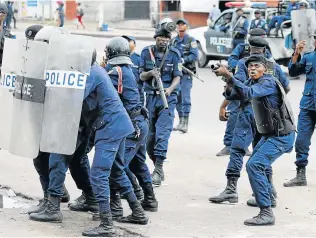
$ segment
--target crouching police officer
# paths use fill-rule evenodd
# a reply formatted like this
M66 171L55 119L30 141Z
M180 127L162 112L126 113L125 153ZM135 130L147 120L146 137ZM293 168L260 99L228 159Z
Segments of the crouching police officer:
M196 62L198 59L198 52L197 43L195 39L187 34L188 25L189 25L188 21L184 19L181 19L176 22L178 29L178 36L172 39L172 46L178 49L182 56L182 61L183 65L191 71L196 73ZM192 77L187 73L183 72L183 76L180 82L180 93L178 97L178 102L176 108L178 112L179 118L179 125L173 129L183 132L183 133L187 133L188 129L189 116L191 109L191 101Z
M266 172L275 160L285 153L291 152L295 138L295 129L293 113L282 85L277 79L270 74L266 74L267 66L267 60L262 56L257 55L248 57L245 63L250 77L245 83L239 81L224 67L220 67L217 72L225 75L227 82L226 95L234 96L243 100L250 100L252 104L257 130L262 136L255 148L252 155L248 161L246 167L250 183L256 199L260 211L258 215L250 219L245 220L244 224L252 226L274 225L275 219L271 207L271 185L267 178Z
M144 192L144 199L141 203L144 210L151 211L157 211L158 207L158 203L155 197L152 185L152 181L148 166L146 164L146 142L148 131L148 113L146 108L143 108L137 84L135 80L131 66L133 64L129 56L130 54L130 50L127 40L121 37L115 37L106 45L106 51L108 62L106 69L108 72L113 84L116 89L129 116L133 124L135 131L126 138L124 158L126 168L129 167L133 174L135 174ZM111 195L110 200L112 215L113 219L123 222L127 222L139 224L143 222L147 224L148 217L140 217L139 214L133 214L123 219L123 211L120 194L117 188L111 183Z
M288 182L284 183L284 187L302 186L307 186L306 173L306 167L308 163L308 159L311 142L311 138L314 132L316 123L316 108L315 97L316 93L315 89L316 85L315 77L316 73L315 68L316 62L315 51L306 53L302 56L301 55L306 45L306 41L300 41L296 46L296 48L289 65L289 72L290 76L294 77L306 73L306 80L302 98L300 102L300 111L298 119L298 133L297 138L295 144L296 158L296 162L295 162L297 169L296 177ZM316 40L313 42L316 50ZM314 34L314 40L316 37L316 30Z
M155 168L152 174L153 184L159 186L164 178L163 163L167 156L168 144L173 127L174 117L174 113L177 101L177 96L179 91L179 87L178 85L182 76L182 70L181 55L179 51L171 46L168 50L167 46L171 38L171 33L162 29L157 29L154 37L156 41L156 45L145 47L141 53L140 70L140 77L144 82L144 87L146 94L146 106L149 112L149 131L147 141L147 152L149 156L153 161L155 165ZM154 77L161 77L169 107L165 109L155 81ZM156 67L159 67L164 57L165 60L159 73ZM166 57L163 56L167 53Z

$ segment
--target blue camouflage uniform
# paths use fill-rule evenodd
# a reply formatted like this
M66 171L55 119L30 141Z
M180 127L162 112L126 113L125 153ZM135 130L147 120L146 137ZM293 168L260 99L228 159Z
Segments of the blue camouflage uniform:
M232 43L234 48L238 45L242 43L245 43L245 39L248 32L249 23L246 18L247 17L241 16L239 17L243 18L239 20L239 18L237 19L236 20L233 24L233 27L235 27L233 30L234 32L238 32L235 36ZM238 21L238 24L235 26L234 24L236 24L237 22Z
M173 46L178 49L181 54L183 65L195 73L196 69L195 63L198 59L198 52L197 43L195 39L187 34L182 38L182 39L178 36L173 39ZM188 117L190 113L191 109L191 98L192 80L191 76L183 71L183 76L180 82L180 93L178 97L178 102L176 108L180 117Z
M288 153L292 150L295 137L294 128L290 133L283 135L271 134L263 135L254 150L252 155L248 161L246 166L250 183L256 199L257 203L260 208L266 208L271 207L271 201L270 197L271 193L271 186L267 178L267 173L271 168L271 164L284 153ZM238 97L242 100L251 101L256 98L261 98L262 100L266 100L273 109L280 108L282 103L282 95L281 95L275 79L272 75L266 74L257 81L247 80L244 84L234 77L233 78L233 88L232 97Z
M144 89L146 93L146 106L149 112L149 131L147 141L147 152L150 158L155 162L157 158L162 160L166 159L169 139L172 131L175 116L174 112L177 102L177 98L179 91L179 85L167 98L169 109L163 109L163 103L156 87L153 87L155 80L151 79L144 82ZM161 71L161 78L164 88L170 87L174 78L178 76L182 78L182 71L181 54L176 48L171 47ZM163 56L159 55L155 45L144 48L141 54L140 67L140 73L149 71L159 66ZM153 49L153 53L155 58L155 62L152 62L150 54L150 47Z
M240 100L240 104L236 122L233 134L233 138L231 146L230 155L230 160L226 172L226 177L240 177L240 172L242 168L243 163L243 159L246 150L254 140L256 137L256 130L252 107L250 101ZM247 78L248 80L248 71L245 62L246 58L240 60L238 65L238 69L234 77L237 80L244 83ZM275 63L273 75L278 79L284 88L288 87L290 82L285 75L278 64ZM231 95L225 98L233 101L236 100L235 95ZM270 167L266 174L272 175L272 170ZM254 143L254 148L256 145Z
M304 56L299 58L296 64L292 64L292 59L289 64L289 72L290 76L294 77L306 73L306 80L305 84L302 98L300 102L300 111L298 119L298 133L295 145L296 155L296 161L295 163L297 167L306 167L308 163L308 159L311 142L311 138L314 132L316 123L316 90L315 92L316 84L315 78L316 72L316 56L315 51L308 53L304 54Z
M297 10L299 8L299 4L297 3L290 3L286 11L286 15L284 15L274 16L269 23L268 27L269 29L274 28L276 23L277 23L277 26L275 26L279 29L281 25L284 21L292 19L291 18L291 11L293 10Z
M123 104L130 117L135 129L133 133L127 136L125 146L125 155L124 153L125 166L130 168L130 170L134 173L138 180L141 185L152 182L150 173L148 167L145 162L146 160L146 142L148 131L148 123L146 117L148 116L141 103L137 84L134 77L131 66L125 65L119 66L113 66L109 68L109 75L111 79L114 86L118 91ZM119 78L118 67L120 67L122 74L122 84L119 83ZM122 85L122 89L120 92L119 89Z
M140 99L143 106L145 102L144 103L145 98L144 91L143 81L141 80L140 79L139 67L140 65L140 55L138 53L134 52L130 55L133 65L132 64L132 69L134 76L135 76L139 91L140 97Z

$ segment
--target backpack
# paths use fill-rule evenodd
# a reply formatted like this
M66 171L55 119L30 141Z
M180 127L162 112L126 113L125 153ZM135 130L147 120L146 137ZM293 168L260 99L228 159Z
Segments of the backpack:
M82 8L80 8L79 13L79 14L81 17L84 16L84 12Z

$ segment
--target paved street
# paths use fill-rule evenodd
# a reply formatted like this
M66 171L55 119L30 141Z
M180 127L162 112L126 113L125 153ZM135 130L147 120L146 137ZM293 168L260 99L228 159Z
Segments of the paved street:
M147 226L120 225L120 234L126 236L192 236L196 237L205 236L241 236L316 236L316 208L315 204L316 190L316 173L315 146L311 148L310 161L307 171L308 187L284 188L282 183L295 175L295 153L285 155L276 161L273 166L274 172L274 182L278 193L277 206L274 210L276 218L276 225L271 227L247 227L243 225L243 220L257 215L259 209L247 207L246 202L252 194L245 168L238 183L239 201L236 205L224 204L213 204L208 202L208 197L221 193L226 184L225 171L228 161L228 157L216 157L215 155L223 146L222 140L225 127L225 123L218 120L218 108L223 99L222 94L224 83L212 73L209 67L199 70L200 77L205 80L205 84L195 79L192 94L193 101L192 112L189 125L189 133L185 134L173 131L168 156L168 160L165 164L166 179L163 185L155 190L159 204L159 211L155 213L148 213L150 220ZM40 223L30 221L27 215L20 213L21 209L0 209L0 237L13 236L30 236L34 237L43 236L80 236L83 229L98 224L91 221L90 214L70 212L65 204L63 206L64 220L62 224ZM5 151L0 151L0 185L10 186L14 191L28 196L32 198L40 198L42 194L37 174L33 166L32 160L11 155ZM291 81L291 90L289 96L296 118L299 112L299 102L304 84L304 76L300 80ZM73 200L80 195L69 173L66 180L66 184ZM108 39L95 38L95 47L101 56ZM151 42L137 41L138 52ZM125 214L131 213L124 200ZM151 169L153 168L151 161L147 161ZM315 137L311 142L316 145ZM92 160L94 151L89 156ZM21 33L17 37L23 37Z

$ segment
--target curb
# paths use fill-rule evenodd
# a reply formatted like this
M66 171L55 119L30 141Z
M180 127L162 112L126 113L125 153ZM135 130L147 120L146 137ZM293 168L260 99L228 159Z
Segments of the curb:
M117 34L113 33L108 34L96 33L87 32L87 33L84 32L70 31L71 34L76 35L80 35L96 37L101 38L111 38L119 36L123 35L121 34ZM150 36L135 36L137 40L148 41L154 41L154 38Z

